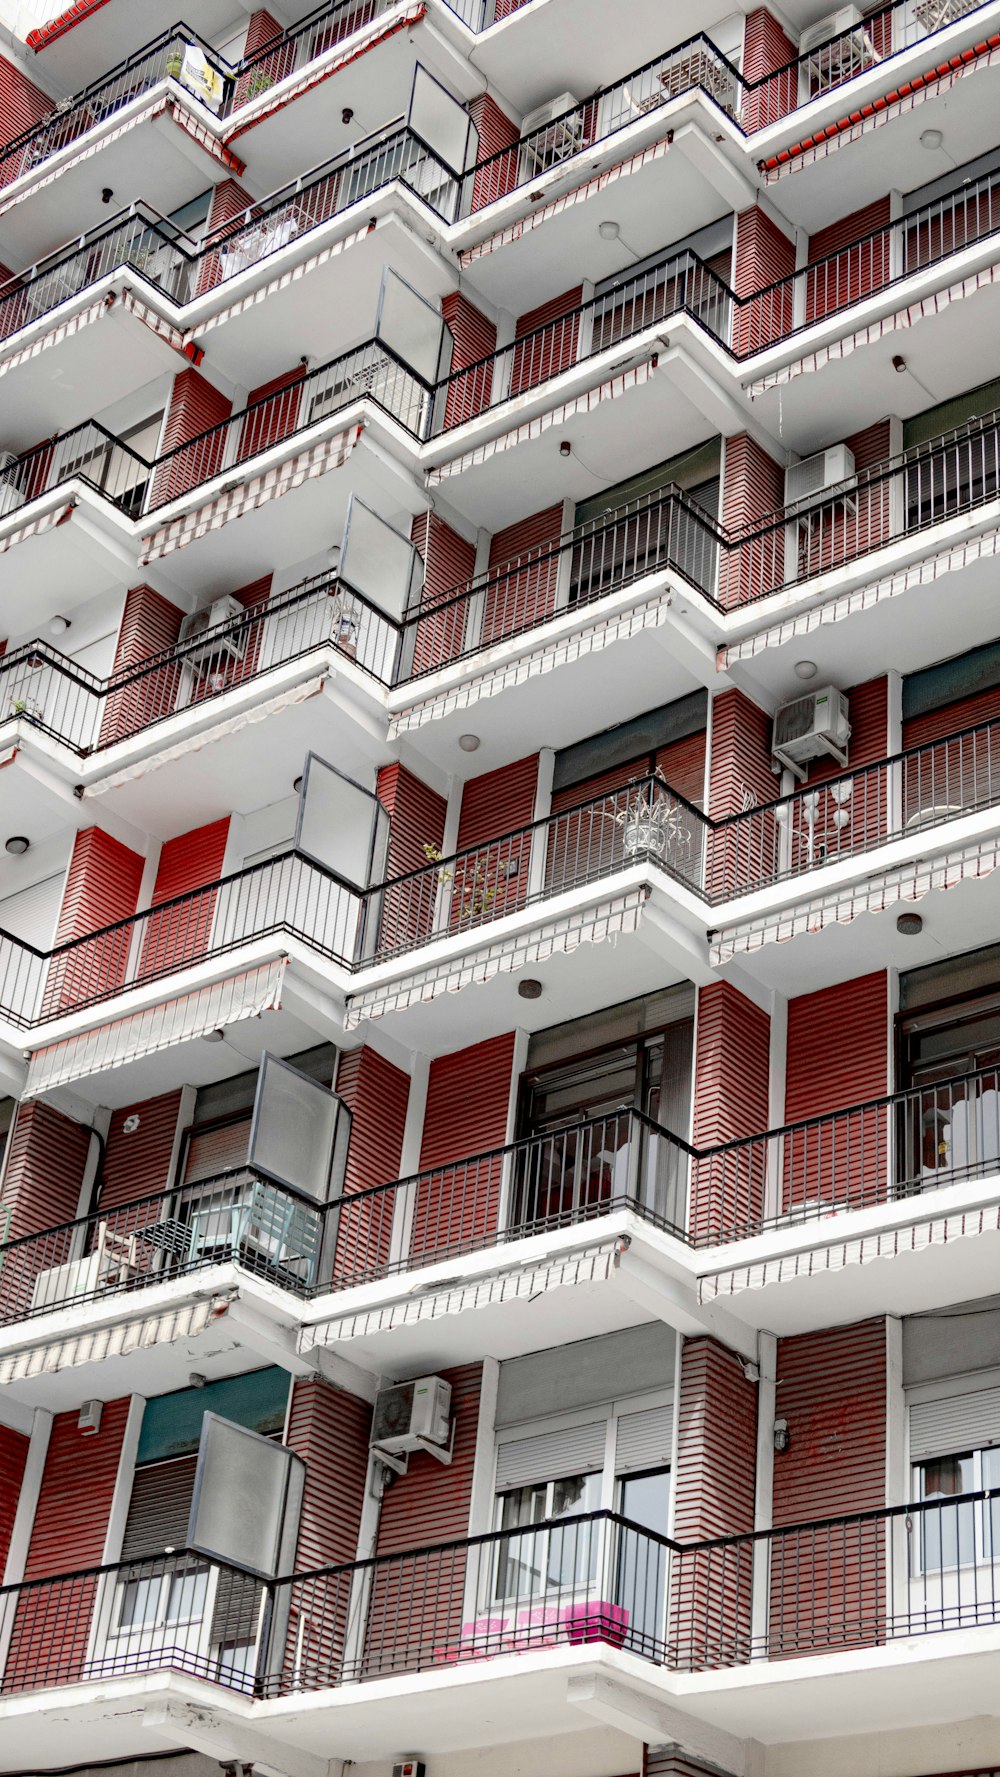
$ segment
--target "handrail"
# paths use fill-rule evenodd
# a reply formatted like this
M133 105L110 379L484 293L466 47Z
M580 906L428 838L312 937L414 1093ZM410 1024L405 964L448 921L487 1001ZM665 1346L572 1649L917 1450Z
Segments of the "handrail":
M84 1299L84 1294L126 1293L179 1273L233 1259L305 1300L557 1230L591 1225L622 1210L697 1251L745 1240L776 1229L812 1226L832 1216L897 1203L906 1219L920 1212L917 1199L955 1183L1000 1174L1000 1070L995 1065L900 1089L829 1111L709 1145L693 1144L632 1106L488 1149L317 1203L289 1186L278 1186L245 1164L163 1191L145 1194L0 1244L0 1324ZM265 1250L248 1252L243 1234L220 1235L200 1254L164 1239L161 1212L169 1203L211 1217L225 1196L249 1181L274 1198L296 1203L314 1222L318 1233L297 1257L305 1272ZM139 1248L114 1281L94 1278L87 1293L78 1277L69 1274L36 1305L32 1294L39 1274L91 1256L82 1250L85 1235L104 1224L115 1241ZM400 1222L410 1227L405 1243L392 1245ZM169 1270L151 1268L151 1260L169 1255ZM337 1239L318 1269L331 1230Z
M0 718L19 715L86 758L156 724L184 708L181 682L170 673L211 652L211 642L233 642L246 658L198 685L198 706L326 642L345 649L357 667L387 687L410 683L553 619L571 607L558 601L561 572L569 557L573 576L572 609L582 609L649 575L670 569L686 580L718 612L738 609L1000 498L1000 417L997 411L858 472L850 482L738 530L725 526L673 485L589 521L437 595L397 620L375 606L341 577L316 575L242 615L101 679L39 637L0 659ZM283 616L293 620L281 650L262 666L255 640ZM307 622L325 599L338 608L348 632L346 641ZM891 521L887 497L901 477L915 509ZM791 576L787 571L789 526L806 541ZM52 697L37 694L47 675L56 674L68 689ZM980 486L968 471L969 451L983 454ZM482 606L482 622L474 632L469 619ZM120 705L113 721L108 713L111 699Z
M661 104L681 92L701 89L746 139L877 66L893 61L918 42L935 37L960 20L951 18L928 28L918 28L908 41L891 48L894 21L898 14L911 31L916 16L907 0L889 0L858 27L852 27L811 48L771 72L748 81L709 37L700 32L606 87L599 89L563 116L520 138L511 148L486 156L465 172L466 186L477 208L538 176L534 170L522 178L491 178L511 153L519 154L585 107L591 108L638 81L673 57L692 64L687 79L658 97ZM186 44L198 45L222 79L224 91L215 115L227 119L299 66L299 46L326 21L346 13L349 21L365 10L364 26L390 5L390 0L330 0L232 65L182 22L137 50L101 78L62 102L46 117L9 140L0 154L0 184L6 164L55 134L65 137L38 155L33 165L92 128L86 108L102 100L100 121L168 76L169 53L181 58ZM493 25L488 0L441 0L470 30L481 32ZM587 150L655 107L652 93L645 100L628 104L619 121L581 146ZM982 0L963 11L961 18L973 17L990 0ZM339 38L329 37L314 54L323 54ZM811 89L801 92L803 71ZM490 195L491 184L504 187ZM273 74L266 64L279 63ZM10 177L25 170L23 162ZM881 38L876 51L873 36Z
M419 948L436 937L473 931L503 916L641 864L652 865L712 908L766 886L804 876L821 864L865 854L911 831L920 833L1000 801L1000 722L984 722L836 776L745 812L709 817L654 772L602 797L595 797L446 857L431 853L427 864L360 890L294 849L46 951L0 932L8 956L0 977L0 1006L22 1028L71 1007L98 1003L140 980L160 979L184 959L222 954L250 938L290 929L350 972ZM123 934L150 930L170 918L177 912L177 944L150 941L130 982L125 981ZM72 959L80 958L88 991L74 998ZM240 885L252 881L262 884L256 906L240 898ZM311 883L323 904L313 906Z
M804 1521L771 1529L681 1542L606 1508L424 1544L268 1579L241 1565L186 1547L0 1587L0 1625L8 1632L4 1691L27 1691L84 1679L178 1667L253 1698L291 1695L382 1675L462 1666L470 1660L589 1643L625 1650L670 1671L708 1672L764 1660L851 1650L857 1660L889 1642L1000 1621L1000 1600L992 1557L1000 1489L983 1490ZM120 1606L125 1583L162 1597L167 1586L182 1588L191 1629L222 1626L211 1647L205 1634L179 1635L169 1616L132 1623ZM238 1636L252 1657L229 1664L223 1652Z

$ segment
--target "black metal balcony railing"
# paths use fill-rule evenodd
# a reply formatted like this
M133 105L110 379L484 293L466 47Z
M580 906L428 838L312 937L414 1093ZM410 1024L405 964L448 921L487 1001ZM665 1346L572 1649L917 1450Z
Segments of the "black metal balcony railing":
M74 476L82 479L131 519L151 512L363 398L383 408L420 443L547 383L571 367L683 313L739 361L823 317L844 311L860 299L997 232L1000 221L1000 175L988 175L750 296L736 296L711 267L684 251L475 363L431 384L380 340L367 341L151 461L93 420L26 451L0 472L0 507L5 513ZM135 212L75 246L71 254L34 269L25 282L0 290L0 327L21 325L47 301L62 301L79 279L106 275L118 250L134 251L143 268L170 285L183 275L183 244L149 213ZM277 251L287 219L274 223L275 212L245 222L210 246L207 276L222 276L242 261L240 243L251 230L255 252ZM376 147L365 165L383 165ZM815 557L815 548L806 552L807 570Z
M80 757L92 756L150 729L185 710L196 713L231 691L330 646L383 686L397 681L402 643L400 627L338 576L318 575L266 602L144 659L141 664L99 679L39 639L0 659L0 723L17 718L62 743Z
M469 1662L566 1646L610 1647L674 1671L706 1672L755 1662L836 1652L857 1654L904 1639L996 1625L1000 1617L996 1559L1000 1522L1000 1489L682 1545L608 1510L582 1513L268 1581L192 1550L179 1550L0 1588L0 1647L6 1651L0 1694L9 1694L134 1673L182 1670L255 1698L328 1690L359 1679L462 1667Z
M713 820L679 795L656 774L449 857L432 856L427 866L360 891L309 859L292 851L46 952L0 932L0 1015L21 1028L110 998L128 985L160 978L185 965L223 955L253 939L288 931L350 971L409 952L431 941L480 929L503 917L639 865L651 865L707 907L718 907L771 884L801 878L819 866L867 855L895 839L913 839L967 815L996 808L1000 786L1000 723L986 723L873 763L755 809Z
M163 1192L101 1209L86 1217L0 1244L0 1326L20 1322L70 1306L133 1292L229 1261L296 1294L307 1295L323 1281L324 1243L330 1223L327 1209L243 1166Z
M679 489L667 488L571 530L554 543L534 548L421 605L399 624L337 577L314 576L260 607L149 657L135 667L101 680L39 638L0 659L0 721L19 717L85 757L144 731L187 707L198 706L329 643L387 688L412 681L540 626L565 612L580 610L651 575L671 568L721 611L735 610L988 504L1000 497L1000 415L992 415L857 474L840 489L807 506L788 509L743 532L728 531Z
M630 1108L346 1194L321 1206L243 1166L162 1192L98 1208L85 1217L0 1244L0 1325L17 1323L71 1305L123 1295L229 1261L305 1300L557 1231L593 1225L623 1211L698 1251L871 1208L899 1205L904 1220L920 1208L915 1199L957 1184L994 1179L1000 1174L1000 1068L985 1068L712 1146L698 1147Z

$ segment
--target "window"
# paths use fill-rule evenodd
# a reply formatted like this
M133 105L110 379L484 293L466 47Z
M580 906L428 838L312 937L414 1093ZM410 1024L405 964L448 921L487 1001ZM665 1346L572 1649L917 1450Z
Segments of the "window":
M647 1650L662 1644L666 1604L666 1538L669 1526L673 1398L660 1396L652 1403L626 1411L613 1403L598 1416L500 1440L497 1448L495 1526L502 1534L495 1545L490 1594L491 1609L505 1612L500 1625L520 1637L544 1624L547 1635L566 1618L600 1620L598 1635Z
M952 1381L949 1393L920 1390L909 1406L909 1432L915 1499L928 1508L920 1512L912 1540L913 1570L925 1576L991 1563L1000 1556L1000 1498L984 1500L966 1497L1000 1487L1000 1385L963 1390Z

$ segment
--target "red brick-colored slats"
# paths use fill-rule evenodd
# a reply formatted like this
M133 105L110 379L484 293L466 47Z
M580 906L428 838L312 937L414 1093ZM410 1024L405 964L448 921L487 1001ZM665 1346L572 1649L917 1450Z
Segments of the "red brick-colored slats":
M421 595L421 609L433 613L435 608L444 602L444 608L421 619L417 625L413 650L412 673L417 674L440 666L461 653L467 644L468 601L458 597L454 603L448 603L473 576L476 557L475 545L463 538L434 512L416 515L412 522L411 537L424 562L424 583Z
M733 345L737 356L744 356L760 350L789 332L793 324L793 294L791 281L774 290L768 287L789 278L795 267L795 245L758 206L737 216L735 268L736 295L753 299L735 308Z
M235 460L242 461L265 450L295 430L302 420L302 391L300 385L305 374L304 368L298 365L250 391L247 400L247 413L242 423Z
M226 178L215 187L211 201L206 228L206 242L210 243L214 234L250 208L253 202L252 198L235 180ZM219 251L206 252L201 260L193 294L197 296L212 288L220 281L222 274L222 262Z
M510 16L524 5L527 4L527 0L495 0L494 14L492 22L497 23Z
M261 9L252 15L249 22L243 56L244 61L252 60L252 65L237 78L233 99L234 110L250 102L286 76L294 65L297 50L294 42L283 41L283 27L267 10Z
M776 1414L788 1423L789 1447L774 1456L773 1522L776 1527L806 1524L811 1520L876 1510L885 1504L886 1440L886 1327L882 1318L777 1341ZM798 1531L772 1538L768 1652L774 1657L835 1647L874 1645L883 1639L885 1529L879 1521Z
M174 499L209 478L221 467L226 435L221 423L231 415L231 402L193 367L179 373L175 379L166 421L160 455L167 457L154 472L151 504L160 505ZM193 440L187 449L177 449Z
M726 815L742 813L774 799L778 785L770 767L771 717L751 702L739 689L731 689L713 698L711 706L712 737L711 748L710 814L717 820ZM734 894L749 878L772 872L778 861L779 828L771 813L765 813L720 827L709 834L706 882L710 894Z
M356 1559L367 1472L371 1404L317 1379L294 1382L286 1444L307 1463L295 1569L299 1573L348 1562ZM333 1607L318 1614L307 1608L322 1586L292 1588L287 1648L294 1653L296 1687L323 1687L339 1681L350 1598L347 1587L339 1588L333 1596ZM328 1602L332 1596L332 1587L322 1588Z
M750 1532L754 1523L757 1399L755 1385L746 1379L737 1355L708 1338L684 1340L679 1401L674 1534L680 1544ZM716 1551L699 1551L677 1558L670 1627L675 1659L681 1668L734 1664L745 1660L749 1653L752 1581L752 1545L747 1541Z
M783 506L785 471L748 433L726 439L722 493L722 518L724 526L733 534L751 530ZM731 609L784 583L785 575L785 526L781 523L764 535L722 552L719 576L719 598L725 609Z
M440 853L447 807L444 798L398 763L381 768L377 782L377 793L391 822L385 875L391 880L420 870L426 874L418 881L411 879L389 889L383 894L379 924L379 943L382 949L411 944L426 936L432 928L435 899L427 848Z
M141 585L127 592L116 649L112 675L113 682L152 656L171 647L178 639L183 612L149 586ZM177 663L168 663L110 691L104 706L98 744L103 747L138 732L150 722L168 713L175 704L181 669Z
M693 1140L696 1148L706 1149L744 1137L757 1136L768 1128L770 1017L728 982L718 981L699 989L695 1055ZM761 1217L764 1202L766 1154L763 1144L755 1143L692 1163L690 1229L696 1240L708 1241L738 1233Z
M77 1409L54 1417L26 1564L25 1578L31 1580L94 1567L101 1564L129 1404L127 1398L105 1403L99 1433L84 1436L79 1430ZM5 1673L6 1690L30 1689L39 1685L71 1682L79 1678L88 1646L97 1581L91 1577L26 1591L18 1601Z
M888 1090L888 1024L886 975L881 971L789 1000L788 1015L785 1121L817 1118L881 1097ZM892 1187L888 1172L888 1116L885 1107L873 1110L857 1111L784 1137L784 1208L816 1199L841 1203L882 1201Z
M995 800L995 787L1000 778L1000 687L993 687L921 715L903 723L902 747L924 749L906 761L903 770L903 824L914 822L928 807L966 809ZM975 734L961 733L982 724L991 724Z
M70 1223L77 1215L90 1141L89 1131L42 1101L32 1101L19 1106L11 1136L0 1208L0 1232L7 1225L7 1240L34 1235ZM30 1308L35 1281L39 1273L67 1261L72 1255L72 1235L62 1232L5 1254L0 1265L0 1322L16 1319Z
M890 201L887 194L813 235L809 243L808 263L812 269L805 279L805 321L810 322L846 307L883 286L891 275Z
M795 65L799 50L769 11L762 7L746 15L742 72L747 91L741 119L744 130L749 133L776 121L799 105L799 70Z
M477 167L473 177L471 209L476 211L512 190L518 184L520 152L518 147L519 131L517 124L500 108L489 94L485 94L469 103L469 113L478 133Z
M8 1553L30 1441L10 1427L0 1425L0 1575L3 1571Z
M29 32L26 38L27 46L37 52L73 28L91 14L107 4L107 0L74 0L74 3L41 26Z
M58 944L96 934L92 941L76 944L73 949L55 957L50 965L42 1009L46 1015L76 1005L96 993L108 993L123 984L132 934L129 928L107 933L103 929L129 917L136 909L145 860L97 827L77 833L56 933Z
M335 1087L352 1112L352 1129L344 1186L345 1196L393 1181L400 1177L403 1138L410 1084L409 1076L366 1045L340 1056ZM338 1285L376 1273L389 1259L396 1191L388 1190L362 1199L355 1209L345 1205L340 1213L333 1273Z
M53 100L29 79L22 68L4 56L0 56L0 143L5 145L53 113ZM30 153L30 143L18 153L7 158L0 148L0 186L5 186L18 177L24 166L26 155Z
M513 355L509 393L512 397L557 375L577 361L580 317L577 311L582 300L582 287L578 285L563 292L518 318L515 331L516 346Z
M514 1049L514 1033L507 1033L434 1060L430 1068L419 1171L432 1173L418 1188L413 1208L409 1256L411 1263L426 1262L451 1250L464 1250L497 1231L501 1169L499 1159L467 1168L465 1157L488 1153L505 1143Z
M378 1555L399 1554L402 1558L376 1570L372 1587L363 1669L370 1674L428 1664L431 1653L454 1657L453 1650L461 1645L467 1557L464 1547L449 1553L406 1558L405 1551L468 1536L470 1507L483 1366L471 1364L440 1372L452 1386L452 1411L457 1426L452 1464L445 1468L423 1451L410 1457L408 1473L396 1481L383 1500L376 1549Z
M507 638L541 621L555 610L559 561L556 549L562 529L562 505L557 503L494 534L491 542L489 564L491 579L485 590L481 637L483 646Z
M524 905L528 892L532 836L518 834L516 829L528 826L532 820L538 773L537 753L468 781L464 786L456 849L459 854L450 884L452 928L460 929L502 916ZM512 835L499 844L493 842L504 833Z
M912 272L997 230L1000 225L1000 189L993 180L987 180L980 191L960 193L952 202L943 201L940 208L915 224L911 223L905 231L904 271Z
M99 1203L102 1212L145 1195L165 1191L170 1184L170 1164L180 1106L180 1092L175 1090L113 1112L106 1140ZM138 1119L138 1128L125 1129L134 1117Z
M212 894L183 899L145 921L139 972L140 978L155 975L202 957L209 942L216 897ZM162 848L151 901L153 907L185 896L220 879L229 827L228 816L166 842Z
M442 300L442 315L454 342L451 364L451 375L445 404L444 429L459 425L490 406L495 365L489 359L496 349L497 327L460 292L451 292Z

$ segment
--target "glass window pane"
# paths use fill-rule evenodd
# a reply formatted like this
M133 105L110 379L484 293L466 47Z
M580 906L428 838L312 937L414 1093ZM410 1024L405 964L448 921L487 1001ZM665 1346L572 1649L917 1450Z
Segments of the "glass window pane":
M955 1505L949 1502L975 1489L975 1459L972 1452L934 1459L917 1467L918 1497L922 1500L941 1503L920 1514L920 1561L923 1572L957 1567L975 1561L975 1508L973 1504Z
M118 1622L121 1629L137 1628L156 1621L162 1577L158 1574L154 1577L128 1581L122 1587Z
M166 1615L166 1622L198 1621L204 1613L208 1581L208 1569L189 1571L172 1576L169 1586Z

